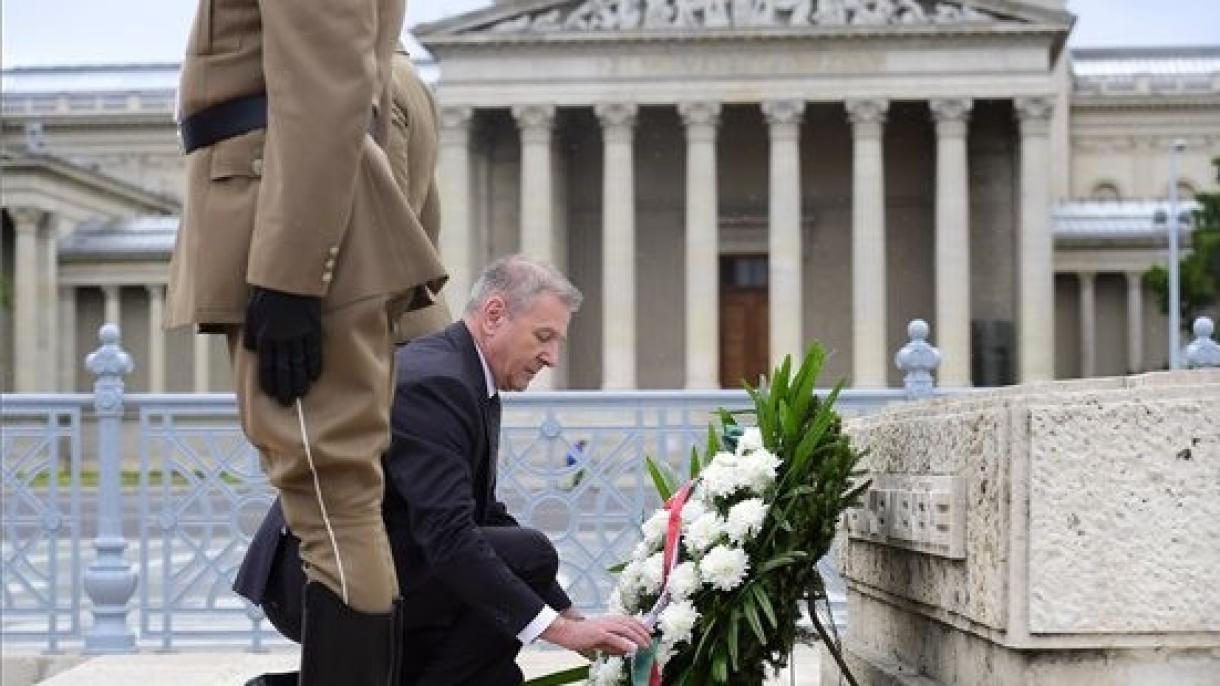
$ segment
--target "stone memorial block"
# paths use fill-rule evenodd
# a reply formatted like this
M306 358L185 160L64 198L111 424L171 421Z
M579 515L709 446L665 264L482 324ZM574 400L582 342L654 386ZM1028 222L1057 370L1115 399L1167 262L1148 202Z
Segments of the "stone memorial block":
M1044 383L970 393L895 406L848 424L857 447L867 449L873 484L843 523L842 573L848 585L848 627L843 648L860 684L1102 686L1163 684L1177 686L1220 684L1220 370L1191 370L1130 377ZM823 656L823 684L839 683L833 660Z

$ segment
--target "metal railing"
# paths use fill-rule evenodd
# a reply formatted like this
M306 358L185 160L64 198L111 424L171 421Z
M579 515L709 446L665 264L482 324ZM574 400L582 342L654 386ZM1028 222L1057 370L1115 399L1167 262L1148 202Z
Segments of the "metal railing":
M2 402L4 426L0 436L3 491L2 543L0 613L3 617L3 639L45 642L47 652L60 652L63 642L81 636L81 566L82 506L81 465L82 413L92 398L86 394L54 396L44 395L5 396Z

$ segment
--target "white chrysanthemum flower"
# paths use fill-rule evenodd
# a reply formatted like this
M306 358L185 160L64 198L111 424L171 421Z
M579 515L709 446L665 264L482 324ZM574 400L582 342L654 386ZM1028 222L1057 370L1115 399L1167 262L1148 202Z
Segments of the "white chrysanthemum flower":
M695 624L699 617L699 613L691 602L684 601L672 603L661 612L657 621L663 636L663 642L672 645L690 640Z
M741 584L749 568L749 561L745 552L740 548L731 548L720 544L708 551L699 563L699 570L705 582L722 591L730 591Z
M741 478L753 492L760 494L773 484L776 478L777 471L781 463L778 457L764 449L759 449L740 459L738 463L738 468Z
M663 641L658 644L655 656L655 660L657 665L662 668L667 664L672 657L674 653L673 645Z
M681 510L681 519L683 532L689 529L690 525L707 511L707 509L703 502L699 499L699 493L700 489L697 486L695 490L691 495Z
M714 455L711 461L711 465L717 465L723 468L730 468L737 462L737 456L733 453L726 451L720 451Z
M739 456L752 451L762 449L764 445L760 429L755 426L751 427L746 427L738 441L735 453Z
M620 585L620 589L616 589L619 595L619 602L624 614L631 614L638 609L638 604L640 600L639 587L633 586Z
M703 489L702 497L705 502L710 503L717 497L727 496L747 486L748 482L739 464L741 460L729 453L720 453L710 466L701 473Z
M615 656L611 657L599 658L590 665L589 682L590 686L618 686L625 683L624 663L623 658Z
M678 564L674 567L670 574L667 588L672 599L680 601L688 598L696 592L701 584L701 580L695 563L689 561Z
M637 604L642 594L642 560L631 560L620 573L618 587L621 601L624 607L630 610Z
M654 594L659 592L661 588L663 580L663 553L659 552L645 559L640 568L639 586L645 594Z
M716 543L724 533L725 522L723 518L714 511L707 511L692 523L686 533L686 542L690 550L697 552L702 552Z
M650 545L647 540L640 540L633 548L630 558L631 560L641 562L659 550L659 546Z
M740 544L757 534L761 529L767 514L768 508L761 498L752 498L740 502L732 506L728 514L725 530L731 540L735 543Z
M663 544L668 529L669 521L669 511L664 509L659 509L642 525L643 539L646 544L654 549Z

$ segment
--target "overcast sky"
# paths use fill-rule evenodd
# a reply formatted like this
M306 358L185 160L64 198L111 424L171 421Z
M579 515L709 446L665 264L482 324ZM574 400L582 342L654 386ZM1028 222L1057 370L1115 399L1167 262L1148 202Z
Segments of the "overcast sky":
M2 19L2 66L169 62L179 61L196 4L195 0L0 0ZM1070 44L1077 47L1172 45L1220 45L1220 0L1069 0L1069 9L1079 16ZM408 26L489 5L491 0L410 0Z

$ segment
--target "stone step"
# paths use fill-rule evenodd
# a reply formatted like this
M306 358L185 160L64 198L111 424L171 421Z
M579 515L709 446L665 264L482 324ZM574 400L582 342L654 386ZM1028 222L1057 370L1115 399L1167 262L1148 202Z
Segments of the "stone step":
M4 655L4 686L146 686L150 684L173 684L177 686L240 686L248 679L261 673L295 669L299 654L292 648L265 653L200 651L169 653L144 653L90 657L74 656ZM522 652L518 662L528 679L584 664L583 658L570 652L547 648L531 648ZM818 683L818 653L815 647L802 645L795 652L796 678L787 670L767 681L769 686L813 686Z

